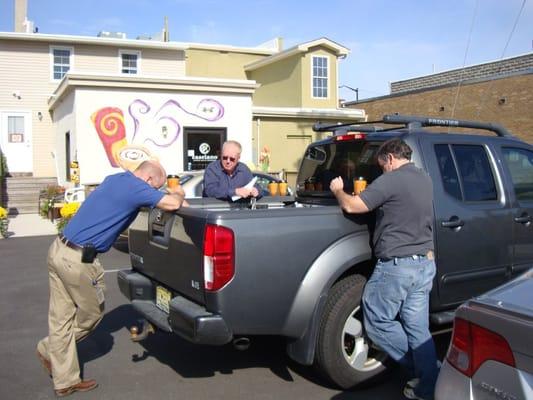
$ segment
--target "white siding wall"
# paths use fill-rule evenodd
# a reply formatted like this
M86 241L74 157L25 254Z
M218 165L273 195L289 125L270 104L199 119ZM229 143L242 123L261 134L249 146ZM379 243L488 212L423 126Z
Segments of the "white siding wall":
M49 45L45 43L36 43L20 41L12 41L0 40L0 110L7 111L27 110L31 112L31 117L33 140L33 168L34 176L55 176L54 162L51 153L54 149L55 141L55 134L47 104L47 99L54 91L56 84L50 81L49 59ZM36 114L40 111L44 118L40 122ZM12 92L20 93L20 100L14 97Z
M33 176L56 176L55 162L51 154L56 148L56 131L49 113L47 100L54 91L58 82L51 80L50 59L50 45L70 47L74 49L74 58L71 67L72 72L110 75L119 74L118 49L128 49L128 46L104 46L68 44L57 42L32 41L0 39L0 111L30 111L32 116L33 150ZM170 78L184 77L185 65L184 51L159 49L141 49L141 76L156 76ZM21 98L17 99L11 93L19 91ZM42 122L36 117L39 110L43 116Z

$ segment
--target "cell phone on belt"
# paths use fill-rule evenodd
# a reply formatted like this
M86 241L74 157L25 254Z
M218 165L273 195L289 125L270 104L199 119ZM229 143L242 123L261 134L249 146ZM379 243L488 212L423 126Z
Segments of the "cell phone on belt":
M94 259L96 258L97 252L95 247L92 243L88 243L83 246L82 255L82 260L81 258L82 263L93 263Z

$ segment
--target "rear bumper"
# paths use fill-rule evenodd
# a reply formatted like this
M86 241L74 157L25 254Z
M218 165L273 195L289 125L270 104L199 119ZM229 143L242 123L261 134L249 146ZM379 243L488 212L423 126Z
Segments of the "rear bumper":
M174 333L193 343L213 345L222 345L231 341L234 336L221 315L208 312L205 308L179 295L172 298L169 304L169 310L168 314L158 308L155 303L155 285L150 279L132 270L120 270L117 276L118 284L121 292L131 301L133 308L149 321L165 332Z

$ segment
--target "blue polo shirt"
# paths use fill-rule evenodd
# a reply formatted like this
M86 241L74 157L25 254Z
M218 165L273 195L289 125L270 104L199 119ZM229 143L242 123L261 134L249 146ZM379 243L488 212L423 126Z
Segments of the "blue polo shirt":
M137 215L140 208L144 206L155 207L165 194L155 189L129 171L109 176L88 196L79 209L64 229L63 234L68 240L81 246L91 242L99 253L106 252L116 240L120 233L126 229L133 221Z
M210 163L206 169L204 175L204 187L203 196L215 198L223 200L231 200L231 197L235 195L235 189L238 188L243 187L251 181L253 177L253 175L249 168L243 163L239 162L231 175L228 175L224 170L219 159ZM259 191L261 194L261 189L256 185Z

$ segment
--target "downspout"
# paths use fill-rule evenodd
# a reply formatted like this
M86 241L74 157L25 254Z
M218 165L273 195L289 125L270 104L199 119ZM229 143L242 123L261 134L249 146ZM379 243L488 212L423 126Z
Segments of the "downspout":
M260 141L260 125L261 121L260 118L257 118L256 122L257 132L257 144L256 155L257 159L255 163L257 168L259 168L259 159L261 150Z

